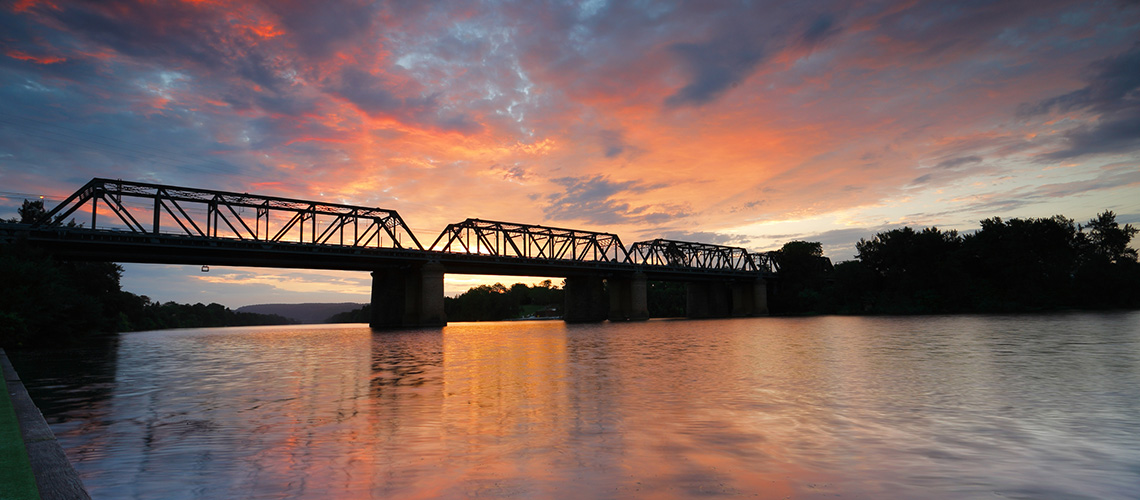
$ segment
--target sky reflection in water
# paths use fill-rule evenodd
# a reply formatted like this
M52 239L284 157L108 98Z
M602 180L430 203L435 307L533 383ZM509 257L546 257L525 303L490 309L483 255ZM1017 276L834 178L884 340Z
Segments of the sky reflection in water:
M578 325L548 322L454 324L443 329L376 334L361 326L268 327L152 332L125 335L112 352L73 352L74 359L60 362L29 352L12 357L94 498L451 498L474 497L559 498L685 498L711 496L775 498L1006 497L1126 498L1140 490L1140 313L1099 315L753 319Z

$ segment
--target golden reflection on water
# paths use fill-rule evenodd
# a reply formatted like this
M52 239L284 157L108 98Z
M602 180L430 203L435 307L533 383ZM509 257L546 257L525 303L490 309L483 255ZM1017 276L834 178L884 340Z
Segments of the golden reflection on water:
M701 496L758 498L1052 496L1112 497L1140 482L1136 382L1140 382L1140 330L1128 316L1075 338L1068 323L967 316L936 318L826 318L677 321L569 326L561 322L468 323L430 330L376 333L357 325L150 332L125 336L100 378L50 378L28 383L46 400L45 412L94 498L689 498Z

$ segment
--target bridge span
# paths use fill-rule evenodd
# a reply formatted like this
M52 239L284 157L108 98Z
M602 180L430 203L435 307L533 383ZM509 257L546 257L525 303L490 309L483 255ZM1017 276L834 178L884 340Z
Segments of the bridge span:
M767 315L767 284L779 270L770 255L729 246L661 239L636 242L627 248L616 234L476 219L451 224L427 247L422 246L397 211L297 199L95 178L32 224L0 223L0 240L8 242L21 240L65 259L150 263L370 271L373 277L371 325L377 329L445 325L443 279L445 273L560 277L566 279L565 321L640 320L648 318L647 280L686 282L688 318Z

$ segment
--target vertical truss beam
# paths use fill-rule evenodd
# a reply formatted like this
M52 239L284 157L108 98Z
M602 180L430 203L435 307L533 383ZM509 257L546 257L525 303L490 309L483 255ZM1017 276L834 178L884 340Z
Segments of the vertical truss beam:
M744 248L672 240L657 239L649 241L637 242L630 247L631 262L637 264L678 268L688 268L706 270L726 270L752 272L761 271L750 253Z
M36 226L56 226L79 211L89 210L91 214L91 229L100 229L98 216L101 208L110 210L129 232L157 234L161 233L195 237L236 239L275 242L281 242L295 234L297 243L363 247L368 246L423 250L422 246L398 213L392 210L308 201L288 198L96 178L86 184L35 222ZM280 228L271 228L273 220L286 220ZM175 223L164 227L161 222L164 216ZM146 214L152 222L149 228L138 221L147 219ZM246 209L252 210L254 214L251 221ZM347 233L348 226L353 228L351 238ZM223 225L230 231L220 231Z
M609 262L624 263L628 261L628 255L618 236L613 234L476 219L467 219L462 222L448 225L427 249L444 252L529 259L558 260L577 262ZM469 243L474 235L475 247Z

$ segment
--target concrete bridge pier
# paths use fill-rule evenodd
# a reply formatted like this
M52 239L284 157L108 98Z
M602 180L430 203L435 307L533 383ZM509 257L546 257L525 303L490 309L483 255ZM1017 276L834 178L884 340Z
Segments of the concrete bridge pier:
M690 318L712 318L757 316L768 315L766 282L762 279L731 282L686 282L686 316Z
M767 297L767 282L762 278L757 278L752 282L753 296L753 308L751 316L767 316L769 313Z
M608 311L602 277L597 275L567 276L565 288L565 305L563 315L564 321L568 323L576 323L599 322L604 321L608 315Z
M731 284L732 300L732 317L764 316L768 314L767 301L767 283L761 278L753 280L735 282Z
M687 282L686 287L686 318L711 318L728 317L732 311L732 291L726 282Z
M608 280L608 285L610 300L609 320L614 321L637 321L649 319L647 295L647 278L645 273L639 271L627 278L613 278Z
M380 269L373 272L370 327L380 329L405 328L443 326L447 323L444 311L444 267L437 262L429 262L420 266L394 267Z

